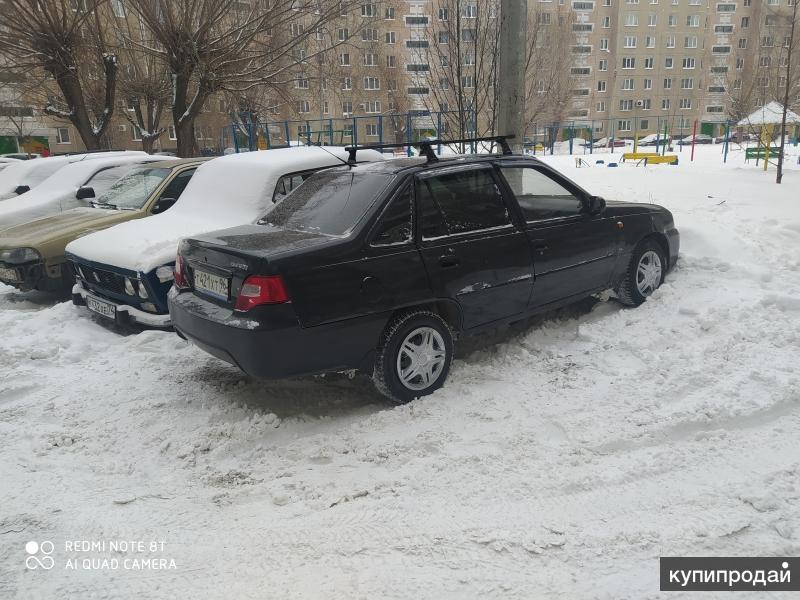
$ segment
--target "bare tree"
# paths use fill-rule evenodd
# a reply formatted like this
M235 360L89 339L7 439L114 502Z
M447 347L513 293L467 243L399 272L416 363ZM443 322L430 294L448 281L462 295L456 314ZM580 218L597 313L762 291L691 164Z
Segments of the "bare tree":
M141 140L142 149L151 154L156 142L168 128L163 123L162 117L171 100L171 82L167 66L159 57L141 50L142 45L152 47L155 42L150 38L147 30L139 26L139 20L135 14L128 14L123 3L117 3L113 12L107 15L110 20L105 25L109 35L113 37L115 52L119 58L118 93L127 109L122 114Z
M430 22L422 37L411 42L418 44L414 65L430 65L411 75L413 86L425 88L428 93L423 95L423 102L428 112L441 112L443 133L451 133L460 139L469 135L482 135L494 131L496 124L497 91L496 87L499 22L498 16L499 4L496 0L477 2L466 0L435 0L432 4ZM467 148L462 145L455 150L465 152Z
M142 0L132 5L150 31L155 44L143 48L163 60L168 67L172 83L172 113L177 139L178 154L188 156L195 152L194 126L196 118L210 95L219 91L239 93L257 86L282 85L296 76L294 68L311 56L305 55L301 61L295 51L303 46L311 33L317 31L322 25L340 14L342 2L331 0L319 0L313 3L290 0L253 0L247 3L236 0Z
M800 87L800 70L796 64L800 59L798 51L800 47L800 41L797 37L798 17L798 1L792 2L792 11L787 35L782 46L785 52L782 57L781 63L784 69L782 103L783 108L780 135L780 144L776 180L777 184L782 184L786 133L787 115L792 94L796 97Z
M44 109L47 114L69 120L76 129L87 149L94 150L101 148L101 141L113 115L117 75L117 57L107 45L101 23L101 11L107 9L106 0L50 0L37 2L28 0L6 0L3 9L3 25L0 29L0 51L15 70L42 70L53 79L53 96Z
M560 121L564 119L568 100L572 94L573 82L570 72L572 61L571 51L573 15L570 10L562 7L551 11L547 5L539 5L529 11L528 38L526 53L526 80L527 84L526 115L528 127L543 120Z

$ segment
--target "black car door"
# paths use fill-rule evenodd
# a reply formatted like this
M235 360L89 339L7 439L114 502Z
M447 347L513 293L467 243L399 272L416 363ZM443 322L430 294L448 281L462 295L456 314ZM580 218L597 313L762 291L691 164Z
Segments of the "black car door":
M542 306L556 301L596 290L610 284L620 233L615 220L607 218L602 214L590 214L584 193L547 169L525 164L504 163L499 169L518 201L524 218L534 260L535 280L531 302L531 306Z
M419 234L421 252L434 294L438 297L455 299L461 307L464 330L523 312L527 307L532 287L533 271L530 249L525 233L516 227L493 168L489 164L436 169L417 176L416 195L419 216Z

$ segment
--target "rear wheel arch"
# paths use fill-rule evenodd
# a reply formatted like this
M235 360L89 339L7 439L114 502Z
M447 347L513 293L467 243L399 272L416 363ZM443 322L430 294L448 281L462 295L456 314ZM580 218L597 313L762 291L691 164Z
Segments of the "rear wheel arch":
M461 309L458 303L454 300L447 298L442 298L432 301L406 307L396 310L392 317L393 319L397 314L417 309L430 311L440 316L448 325L454 334L458 334L462 329L462 318Z

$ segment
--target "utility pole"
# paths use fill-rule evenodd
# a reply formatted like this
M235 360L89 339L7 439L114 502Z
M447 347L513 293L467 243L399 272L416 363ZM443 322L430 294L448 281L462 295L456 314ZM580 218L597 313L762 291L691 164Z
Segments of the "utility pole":
M515 152L521 153L523 149L526 117L525 95L526 97L525 64L527 41L528 0L501 0L499 43L499 61L497 82L498 90L497 135L515 135L510 145Z
M791 27L787 51L786 70L786 79L783 98L783 104L782 119L780 133L781 137L780 140L776 182L778 184L782 184L786 132L787 114L789 109L790 97L790 90L793 86L794 82L792 76L792 62L793 54L797 48L796 31L796 27L798 19L798 2L796 0L793 4ZM768 149L765 158L765 164L768 160Z

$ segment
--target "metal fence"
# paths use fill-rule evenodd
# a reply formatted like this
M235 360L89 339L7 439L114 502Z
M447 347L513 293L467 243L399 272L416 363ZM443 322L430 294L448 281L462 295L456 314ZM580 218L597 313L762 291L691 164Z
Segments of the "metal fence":
M312 144L325 144L334 146L397 143L411 144L424 139L433 139L446 136L456 123L464 128L464 136L473 138L476 130L474 111L466 111L462 120L457 111L430 112L425 110L405 113L330 118L232 123L223 137L223 144L237 152ZM469 151L474 152L478 149L473 144ZM410 147L406 153L412 155Z
M412 144L424 139L474 137L477 130L474 111L467 111L463 120L456 111L433 112L416 111L406 113L295 120L281 120L249 123L246 119L225 127L220 136L221 147L227 152L242 152L299 145L322 144L335 146L381 144ZM711 121L691 120L680 114L650 116L643 109L604 119L533 123L528 126L524 138L524 148L529 154L570 155L617 154L634 150L651 153L682 152L691 145L680 140L706 136L721 144L721 153L726 161L729 149L742 143L749 128L736 126L732 121ZM790 143L798 144L798 128L794 127L790 134ZM473 153L480 150L473 143L458 150ZM413 155L410 146L403 154ZM443 154L443 148L439 145L436 153ZM461 126L454 132L454 122Z

